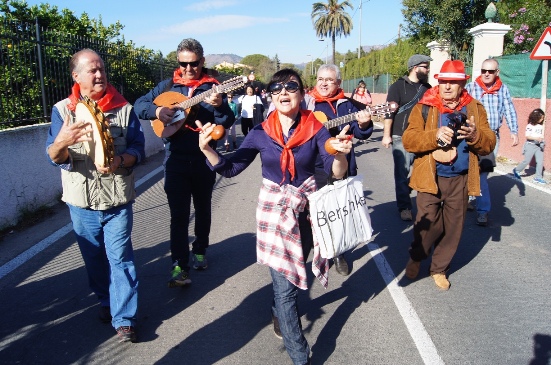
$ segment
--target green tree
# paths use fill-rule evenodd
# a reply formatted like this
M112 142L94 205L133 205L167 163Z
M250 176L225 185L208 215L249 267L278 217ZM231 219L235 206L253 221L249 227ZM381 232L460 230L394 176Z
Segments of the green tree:
M332 46L332 60L335 61L335 40L337 36L349 36L353 27L351 16L346 11L346 6L353 10L353 7L349 1L344 1L340 3L336 0L327 0L327 3L317 2L313 4L311 16L316 36L326 38L331 38Z
M270 60L268 56L263 55L259 54L251 54L253 55L248 55L243 58L240 62L242 64L250 66L256 69L264 62Z
M472 42L472 36L468 33L469 29L486 21L484 14L488 4L488 0L403 0L403 8L402 12L406 21L406 25L405 30L407 34L417 41L425 44L431 41L448 42L453 58L460 59L470 64L470 60L466 59L466 52Z
M525 0L521 2L514 0L501 0L497 6L500 22L510 25L512 30L505 35L504 46L504 54L510 54L527 53L532 51L544 30L551 25L551 0Z

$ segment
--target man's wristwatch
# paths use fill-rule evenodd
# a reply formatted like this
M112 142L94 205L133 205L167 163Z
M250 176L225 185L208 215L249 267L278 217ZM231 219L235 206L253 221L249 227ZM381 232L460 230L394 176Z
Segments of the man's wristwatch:
M124 168L125 167L124 162L124 158L121 154L119 157L120 157L121 161L118 167L120 168Z

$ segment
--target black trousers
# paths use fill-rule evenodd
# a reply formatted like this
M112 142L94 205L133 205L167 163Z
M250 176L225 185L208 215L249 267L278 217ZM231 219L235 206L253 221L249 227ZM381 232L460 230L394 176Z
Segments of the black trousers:
M193 243L192 252L196 254L204 255L209 244L209 237L211 225L211 207L212 193L216 177L216 173L210 170L204 159L190 160L183 160L171 155L166 162L164 189L166 193L171 216L170 227L170 245L172 262L178 261L183 270L189 271L189 237L188 233L191 210L191 199L193 199L195 218L194 234L196 238Z

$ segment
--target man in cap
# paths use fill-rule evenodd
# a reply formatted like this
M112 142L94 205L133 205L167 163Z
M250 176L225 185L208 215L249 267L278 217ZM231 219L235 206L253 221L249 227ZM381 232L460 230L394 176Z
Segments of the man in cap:
M404 147L407 151L416 155L409 186L417 191L417 214L413 230L414 238L409 251L410 259L407 264L405 274L409 279L415 279L418 275L421 261L429 256L430 251L434 247L430 270L430 274L439 289L448 290L450 286L446 273L458 246L463 229L469 195L480 196L480 183L478 161L478 155L487 155L493 151L496 141L496 136L489 126L485 109L481 103L470 96L465 89L466 80L470 77L465 74L464 64L458 60L446 60L443 65L440 73L435 75L439 84L428 90L411 112L408 126L402 137Z
M414 105L416 105L426 91L432 87L427 81L430 68L429 63L433 59L425 55L415 54L409 58L407 65L408 69L408 75L402 77L390 86L387 96L387 101L392 101L398 103L399 109L384 120L384 131L382 143L385 148L389 148L392 144L392 152L394 163L394 173L396 200L401 219L405 221L412 221L412 205L410 197L409 178L410 169L414 158L414 154L408 152L403 148L402 141L402 136L408 125L408 118Z
M496 145L494 151L492 152L493 158L485 161L493 161L492 166L486 167L481 159L481 172L480 176L481 196L476 198L477 224L481 226L486 226L488 221L488 214L491 208L490 193L487 180L489 172L488 169L493 170L499 147L499 130L505 116L510 132L513 146L518 145L518 128L517 115L511 97L509 90L499 77L499 65L497 60L493 59L487 59L482 63L481 70L481 75L476 78L476 80L466 85L467 92L482 103L486 110L490 127L496 135ZM518 174L514 169L513 173L517 178Z

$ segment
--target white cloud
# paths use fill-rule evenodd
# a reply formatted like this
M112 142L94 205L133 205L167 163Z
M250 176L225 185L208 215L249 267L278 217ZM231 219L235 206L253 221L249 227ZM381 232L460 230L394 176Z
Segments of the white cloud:
M237 1L233 0L203 0L183 8L188 11L192 11L203 12L232 6L237 5Z
M174 34L209 34L223 32L228 30L254 27L258 25L263 25L289 22L290 20L286 18L266 18L238 15L220 15L194 19L163 28L159 31Z

